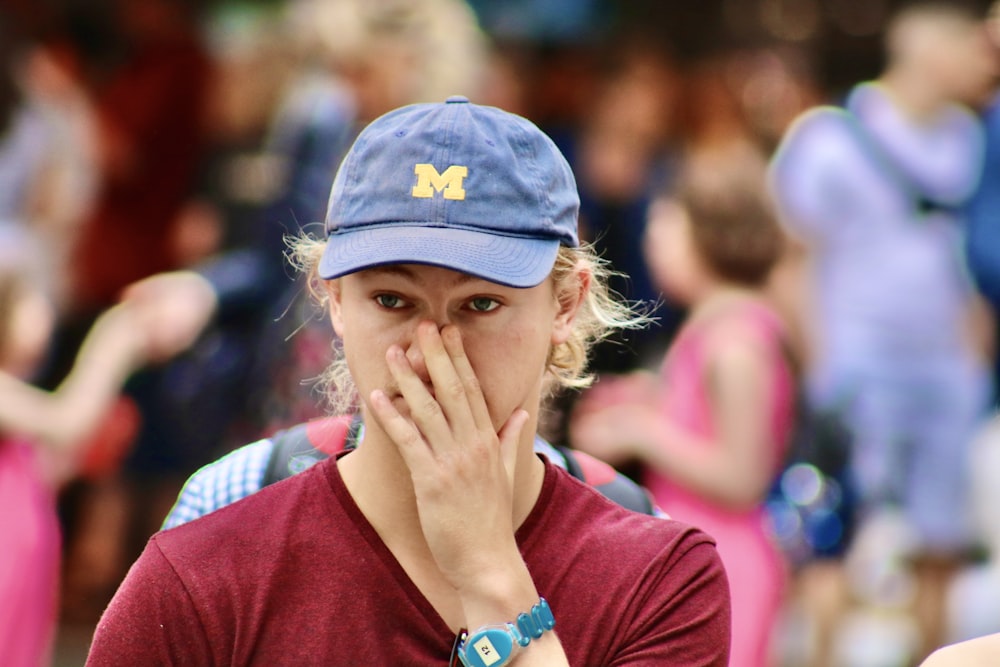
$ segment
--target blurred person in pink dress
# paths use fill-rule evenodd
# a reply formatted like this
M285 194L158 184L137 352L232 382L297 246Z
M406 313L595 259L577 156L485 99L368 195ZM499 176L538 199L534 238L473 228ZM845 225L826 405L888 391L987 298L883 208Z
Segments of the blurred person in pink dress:
M47 348L55 313L35 278L39 263L28 235L12 226L0 227L0 527L0 656L5 667L37 667L48 663L56 623L61 537L55 502L57 487L94 458L95 435L113 412L123 382L145 357L146 347L134 307L118 306L100 316L91 330L69 375L54 392L41 391L28 382ZM127 443L126 433L110 449ZM116 455L104 448L98 455Z
M715 538L729 578L733 603L732 666L753 667L769 664L771 634L779 613L787 574L783 557L769 535L762 504L781 462L793 423L795 386L782 320L763 294L763 287L783 248L783 236L776 225L764 188L762 159L748 147L712 151L690 158L676 191L652 204L645 247L650 269L659 287L691 311L666 356L658 377L647 373L615 378L606 377L582 399L572 418L570 430L572 445L617 465L637 461L642 467L642 480L660 506L674 518L697 525Z

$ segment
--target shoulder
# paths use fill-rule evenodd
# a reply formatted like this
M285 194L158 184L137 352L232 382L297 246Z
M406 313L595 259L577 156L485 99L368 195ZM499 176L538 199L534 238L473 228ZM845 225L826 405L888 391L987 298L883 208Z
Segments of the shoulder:
M522 548L540 592L553 604L563 624L585 630L578 639L584 644L586 656L599 656L600 664L671 664L680 654L685 656L684 664L724 665L730 630L730 597L727 577L713 539L699 529L679 521L635 513L616 505L564 473L560 473L549 500L552 506ZM603 610L596 618L593 610Z
M853 130L852 124L856 122L850 113L843 108L830 105L824 105L809 110L803 113L794 120L787 130L776 154L775 159L779 160L792 150L802 145L810 145L838 141L851 134Z
M769 300L750 292L722 301L707 304L707 308L693 313L682 331L686 344L703 370L714 371L721 369L752 369L771 368L787 359L785 347L788 338L787 325Z
M730 360L739 363L750 361L760 362L777 352L782 352L782 346L787 338L787 326L775 309L762 299L754 297L740 303L732 305L719 314L705 328L705 344L711 354L724 361Z
M738 339L744 336L751 336L755 339L768 341L785 334L786 324L771 301L755 290L744 290L722 298L716 304L709 304L708 309L694 314L692 320L695 329L701 332L711 341L720 340Z
M982 122L979 116L968 107L958 102L950 102L943 106L932 121L917 123L904 113L889 91L882 84L875 82L866 82L855 87L850 95L846 106L866 131L876 136L891 133L914 131L923 136L934 137L935 141L949 140L978 145L982 132Z
M201 468L187 480L174 506L164 522L163 529L173 528L205 515L255 493L262 488L265 471L273 451L273 440L264 439L235 450L223 457Z
M293 581L315 572L317 555L341 563L357 545L346 536L352 535L344 512L337 511L338 505L323 469L336 461L329 460L287 479L266 487L254 494L197 519L154 535L134 569L157 573L164 580L163 591L169 585L208 614L243 613L253 609L255 597L275 583Z
M568 473L553 466L549 473L554 478L551 496L541 498L547 505L538 523L546 538L564 554L575 550L582 559L607 565L609 558L623 565L627 562L643 569L658 559L674 560L691 550L698 552L700 557L710 561L716 558L714 542L710 536L694 527L661 515L649 515L627 509L606 498L592 487L577 480Z
M273 549L280 551L280 544L292 534L315 529L315 523L309 523L334 501L324 471L326 463L335 464L335 460L328 460L292 477L261 489L252 494L217 509L190 522L158 533L154 538L163 554L169 560L176 558L186 561L195 555L214 561L217 555L223 559L242 557L241 549L251 544L256 555Z
M770 162L769 169L772 191L779 197L794 195L803 183L840 174L846 165L851 165L868 160L858 138L857 121L843 108L831 106L822 106L807 111L794 120L785 133Z

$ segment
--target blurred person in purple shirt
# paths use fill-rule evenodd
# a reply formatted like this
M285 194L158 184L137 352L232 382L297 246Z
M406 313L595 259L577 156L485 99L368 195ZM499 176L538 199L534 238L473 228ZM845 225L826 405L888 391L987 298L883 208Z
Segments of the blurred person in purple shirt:
M852 471L862 503L862 521L884 510L898 510L916 539L917 607L928 648L937 644L943 585L970 539L965 476L966 448L984 412L988 383L985 366L971 346L968 325L974 295L961 259L962 218L958 210L976 187L982 162L983 135L979 121L962 103L981 98L997 78L997 60L980 18L955 5L924 1L902 10L890 23L887 34L888 66L878 80L853 88L843 109L826 107L808 112L789 129L772 163L773 187L785 226L809 248L811 257L813 354L809 380L811 396L816 405L841 409L853 433Z

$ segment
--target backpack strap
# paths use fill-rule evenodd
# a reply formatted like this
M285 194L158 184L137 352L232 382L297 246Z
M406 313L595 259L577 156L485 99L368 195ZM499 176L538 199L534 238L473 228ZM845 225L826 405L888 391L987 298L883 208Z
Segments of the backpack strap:
M955 205L937 201L924 192L923 188L914 180L862 122L854 112L845 107L848 123L848 127L861 147L884 174L896 182L899 187L908 195L914 209L917 213L924 214L935 212L949 212L953 213L959 208Z
M356 417L342 416L316 419L278 432L271 437L273 448L262 483L264 487L299 473L321 461L355 447L360 420ZM653 515L657 513L649 495L636 483L607 464L587 454L564 447L555 447L565 462L567 471L575 478L589 485L614 502L630 510L645 514Z
M348 416L322 418L299 424L276 433L270 438L273 444L272 452L262 482L262 487L269 485L303 471L321 461L353 447L352 429L353 419Z
M657 513L651 498L643 488L608 464L580 451L574 450L559 445L558 450L565 460L567 471L574 477L591 486L613 502L627 509L644 514L653 515Z

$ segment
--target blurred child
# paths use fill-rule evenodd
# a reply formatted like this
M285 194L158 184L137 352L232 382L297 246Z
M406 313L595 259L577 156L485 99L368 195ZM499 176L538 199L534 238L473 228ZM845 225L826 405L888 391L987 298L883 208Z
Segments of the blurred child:
M67 379L53 392L40 391L27 382L46 351L53 322L51 307L31 276L36 263L25 234L11 227L0 228L0 527L0 653L4 664L13 667L36 667L47 664L56 617L60 546L60 535L55 506L55 491L59 482L70 476L83 457L85 447L116 399L123 382L144 356L144 343L138 332L135 314L126 305L113 308L100 317L91 330Z
M657 286L691 309L657 376L646 374L603 380L582 399L571 423L571 444L616 465L636 460L643 468L643 481L661 507L676 519L696 525L714 537L728 573L733 603L732 665L755 667L768 664L770 636L781 604L786 575L782 557L768 535L762 504L780 463L793 422L795 390L782 321L761 290L781 252L784 240L774 220L763 183L763 163L756 153L736 149L694 156L688 163L675 193L652 204L644 249Z

